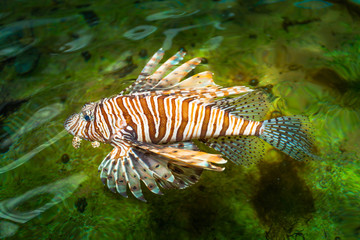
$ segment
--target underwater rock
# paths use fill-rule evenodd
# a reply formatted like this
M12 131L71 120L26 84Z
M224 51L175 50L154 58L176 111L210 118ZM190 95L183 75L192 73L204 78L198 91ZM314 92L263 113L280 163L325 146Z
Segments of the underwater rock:
M141 49L138 55L142 58L146 58L148 54L146 49Z
M144 38L151 34L157 30L157 27L150 25L140 25L124 33L123 36L129 39L134 40L139 40Z
M321 0L306 0L299 2L295 2L294 5L295 7L307 9L320 9L332 6L333 4L329 2Z
M29 152L25 154L21 157L15 160L11 163L5 166L0 168L0 174L2 174L14 169L20 166L30 160L31 158L44 149L53 144L66 135L67 135L67 131L65 130L63 130L54 137Z
M4 200L0 202L0 217L16 222L21 223L25 223L33 218L38 216L45 211L69 197L79 186L87 177L86 175L82 174L77 174L61 180L56 182L35 188L25 193L20 196ZM28 200L33 198L36 196L45 194L47 193L53 196L53 197L49 202L38 208L31 211L24 212L20 212L16 210L16 209Z
M300 163L293 162L288 156L283 161L279 162L269 163L264 162L259 165L260 175L260 180L257 184L258 189L252 200L253 204L258 216L263 224L267 226L269 230L266 233L266 239L285 239L296 229L296 225L308 221L312 216L315 211L314 199L311 191L304 180L298 175L298 170Z
M86 11L83 11L79 13L83 16L83 17L88 25L91 27L93 27L99 24L100 20L96 13L94 11L90 10Z
M91 59L91 55L89 51L85 51L81 53L82 56L86 62Z
M83 213L85 210L87 205L88 205L85 197L81 197L83 198L78 198L78 199L75 204L76 208L78 212Z
M273 85L269 84L265 86L261 86L256 89L258 89L263 91L267 93L272 93L272 91Z
M34 47L32 47L17 56L16 57L14 64L16 73L20 75L26 74L30 72L36 67L38 62L40 58L40 52Z
M248 38L249 36L249 39L257 39L257 35L255 34L249 34Z
M252 79L249 81L249 85L253 86L257 86L259 84L259 80L257 79Z
M65 153L65 154L62 155L61 158L62 163L66 164L67 163L68 163L70 159L69 155Z
M6 221L0 221L0 238L4 238L13 236L17 231L19 227L19 226L13 223Z
M334 90L340 93L341 94L343 94L348 91L350 87L348 82L343 78L335 71L333 69L327 68L323 68L319 69L310 70L307 74L311 77L310 81L314 82L319 85L326 87L332 90Z
M202 57L201 59L201 63L204 64L208 64L209 62L210 61L206 58Z

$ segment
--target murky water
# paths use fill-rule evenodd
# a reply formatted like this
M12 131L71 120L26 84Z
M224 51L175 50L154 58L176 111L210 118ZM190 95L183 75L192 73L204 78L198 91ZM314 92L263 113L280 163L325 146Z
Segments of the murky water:
M0 3L0 238L13 239L360 239L360 143L360 2L353 0L305 1L296 0L202 1L88 1L5 1ZM78 112L83 104L116 94L133 82L150 56L161 47L167 51L165 58L173 55L180 47L187 50L187 59L199 56L207 59L196 71L213 71L216 84L226 86L243 85L265 89L274 95L269 117L300 114L308 115L314 126L314 136L320 161L298 162L269 147L263 160L249 167L239 166L229 162L224 172L205 172L197 184L184 190L164 190L165 195L159 196L145 190L146 204L132 197L126 199L109 191L101 182L97 170L99 164L112 147L104 145L95 149L88 143L83 143L80 149L74 149L71 143L72 137L63 130L63 121L74 112Z

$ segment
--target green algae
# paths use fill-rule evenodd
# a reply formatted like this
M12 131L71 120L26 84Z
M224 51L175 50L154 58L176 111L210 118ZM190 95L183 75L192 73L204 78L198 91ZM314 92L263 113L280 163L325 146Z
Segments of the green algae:
M171 55L181 47L187 50L189 59L196 56L205 57L208 62L195 71L209 70L214 72L215 83L226 86L251 85L252 79L258 79L257 88L272 85L271 92L275 98L271 111L278 115L306 114L312 120L315 130L314 134L319 160L299 163L270 148L262 162L247 168L228 163L223 173L205 172L197 184L185 190L167 190L164 196L156 196L145 190L146 204L131 197L125 199L111 192L101 183L97 171L98 165L112 147L103 145L95 150L85 141L78 151L71 146L71 136L67 135L38 153L18 168L0 175L0 200L10 199L35 188L63 179L77 173L84 172L87 177L70 197L26 223L11 222L19 227L11 239L243 239L359 239L360 208L358 199L360 195L359 178L359 73L359 14L333 1L334 7L313 11L291 7L292 1L255 6L257 1L209 1L205 3L156 1L151 3L141 1L117 4L107 1L90 4L86 1L49 1L38 3L32 1L17 9L9 3L4 9L11 14L1 22L6 25L25 19L70 17L65 21L23 28L20 35L12 39L17 47L32 45L41 55L30 72L19 74L13 58L1 60L0 85L3 93L1 103L27 101L3 115L0 127L13 126L15 122L24 124L37 109L60 101L66 108L50 121L18 137L6 152L1 154L0 168L11 163L50 139L62 130L63 121L72 113L78 111L84 103L117 94L134 80L147 59L138 55L144 48L149 56L164 44L166 30L196 25L203 26L182 31L175 36L165 58ZM145 17L172 8L186 12L201 11L188 17L146 22ZM123 33L137 26L151 24L158 29L147 37L136 41L124 38ZM20 206L19 211L34 209L51 200L49 195L42 195ZM87 35L93 36L88 45L76 51L65 52L67 44ZM223 39L216 49L209 45L208 40L221 35ZM86 199L87 206L79 211L78 199ZM86 62L82 54L85 50L92 55ZM223 30L208 22L219 21ZM97 16L79 13L92 10ZM68 163L60 159L66 154L69 158Z

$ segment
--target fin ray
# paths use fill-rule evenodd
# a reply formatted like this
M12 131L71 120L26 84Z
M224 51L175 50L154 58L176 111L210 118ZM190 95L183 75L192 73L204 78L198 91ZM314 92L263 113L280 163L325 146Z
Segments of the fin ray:
M152 192L156 194L160 194L161 195L162 193L158 187L156 182L154 178L153 179L154 172L148 168L148 166L137 156L136 152L132 151L129 155L133 162L136 169L140 176L140 178L144 183L148 189Z
M311 153L314 148L311 135L311 124L305 116L291 116L289 117L280 117L264 121L263 126L263 133L259 137L274 147L285 153L295 159L300 161L308 158L312 158L317 159L318 157Z
M265 95L260 91L254 91L241 96L236 98L226 99L222 99L215 102L215 107L228 111L232 115L249 120L256 120L258 121L263 119L269 107L269 103Z
M162 64L149 78L152 82L154 82L153 86L156 86L169 69L175 65L177 65L181 60L182 62L183 58L186 54L187 53L182 50L181 50L178 52Z
M174 70L165 77L159 81L157 85L154 88L156 89L167 88L171 87L176 84L182 79L192 70L199 64L201 63L201 58L195 58L186 62Z
M194 75L178 83L171 87L173 89L205 89L212 88L217 89L220 87L219 86L215 84L212 78L213 74L209 71L205 71Z
M145 201L141 188L140 180L140 176L136 170L135 169L130 158L127 155L123 160L123 164L125 168L126 172L125 173L125 177L128 185L131 192L136 198L140 200Z
M121 161L118 161L115 167L117 170L114 174L114 176L116 187L117 192L124 197L128 198L127 193L127 186L125 176L125 168L123 168Z
M164 55L164 51L160 48L150 59L142 70L135 82L132 84L127 88L119 94L124 95L125 92L134 93L132 92L144 91L144 90L152 88L157 82L153 82L148 80L148 77L155 68L159 62L160 62Z

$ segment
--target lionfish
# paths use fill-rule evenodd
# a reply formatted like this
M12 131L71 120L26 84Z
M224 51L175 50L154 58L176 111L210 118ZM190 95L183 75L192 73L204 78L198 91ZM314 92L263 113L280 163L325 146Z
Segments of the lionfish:
M100 142L109 144L114 147L101 163L98 169L102 181L112 191L127 197L127 187L136 198L145 201L141 187L141 180L150 191L156 194L162 194L159 187L183 189L197 182L204 169L216 171L225 170L217 165L228 162L219 154L212 154L201 151L192 140L197 140L216 150L233 162L246 165L260 160L264 153L263 140L296 160L300 160L312 156L312 143L308 131L309 122L302 116L280 117L262 121L268 109L268 102L265 93L242 86L224 88L214 83L211 72L207 71L196 74L182 81L181 80L201 62L202 58L194 58L181 65L164 77L169 70L183 59L185 53L182 49L165 62L155 71L153 71L164 55L164 51L160 49L151 58L143 69L135 82L118 95L85 104L80 113L71 115L64 123L65 129L74 136L72 145L78 149L82 138L92 142L93 147L98 147ZM241 96L230 98L223 97L240 94Z

